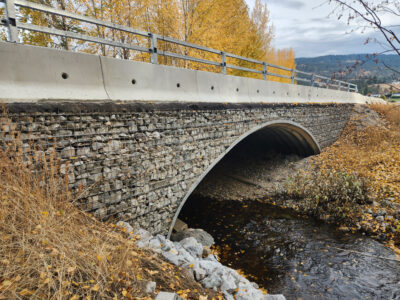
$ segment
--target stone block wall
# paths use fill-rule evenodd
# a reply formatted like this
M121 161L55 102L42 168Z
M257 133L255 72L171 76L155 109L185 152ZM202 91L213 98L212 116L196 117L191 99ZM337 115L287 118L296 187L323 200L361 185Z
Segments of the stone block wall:
M9 116L21 136L25 148L29 149L34 145L45 150L55 146L62 163L61 170L68 175L72 192L85 191L78 205L83 209L94 214L103 220L112 218L129 222L147 229L153 233L167 233L178 207L190 188L209 166L239 137L255 127L272 120L290 120L307 128L314 136L322 148L331 144L337 140L350 117L353 104L233 104L169 103L140 103L120 104L108 103L51 103L33 104L15 103L7 105ZM65 168L68 160L69 167Z

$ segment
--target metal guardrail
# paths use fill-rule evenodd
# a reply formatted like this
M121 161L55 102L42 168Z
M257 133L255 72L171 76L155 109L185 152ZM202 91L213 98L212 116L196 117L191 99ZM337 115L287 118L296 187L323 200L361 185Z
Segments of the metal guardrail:
M43 33L51 35L90 42L132 50L150 54L150 61L154 64L158 64L158 55L162 56L191 61L214 66L221 67L221 74L227 74L227 69L238 70L263 75L263 79L267 80L269 76L287 79L293 84L298 83L306 85L352 92L358 92L358 88L355 84L333 79L315 74L268 63L222 51L179 40L172 38L138 30L130 27L120 25L90 17L54 8L44 5L24 0L0 0L0 3L5 3L5 17L0 24L8 28L8 42L19 42L18 29ZM18 8L25 8L41 12L71 19L143 37L149 39L150 48L143 47L139 45L124 43L100 37L36 25L27 22L23 22L17 16L19 11ZM220 62L195 57L158 49L157 44L161 41L215 54L220 56ZM258 65L261 70L226 63L228 58L232 58L244 62L252 63ZM282 70L291 74L290 76L276 73L273 70Z

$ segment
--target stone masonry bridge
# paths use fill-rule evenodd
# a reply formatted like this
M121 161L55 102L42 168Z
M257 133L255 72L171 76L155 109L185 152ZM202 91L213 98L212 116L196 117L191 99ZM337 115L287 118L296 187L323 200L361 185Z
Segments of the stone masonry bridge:
M312 155L335 142L348 122L354 103L366 103L366 98L356 93L264 81L143 63L9 43L0 43L0 99L5 103L13 126L3 126L2 130L8 132L13 129L20 131L24 150L29 151L33 147L39 147L45 151L55 146L62 163L60 171L67 173L72 191L85 191L78 204L82 209L93 213L101 219L113 218L144 227L154 233L168 233L187 198L205 176L231 149L251 136L257 138L261 142L286 148L303 155Z

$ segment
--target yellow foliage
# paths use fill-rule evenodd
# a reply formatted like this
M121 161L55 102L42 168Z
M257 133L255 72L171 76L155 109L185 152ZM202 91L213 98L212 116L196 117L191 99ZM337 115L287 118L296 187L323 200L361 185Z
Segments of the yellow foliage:
M36 2L60 9L74 12L117 24L152 32L160 36L165 36L250 58L288 67L294 67L294 53L292 49L284 50L276 50L271 47L271 43L273 36L273 28L271 24L267 5L260 0L255 1L254 9L250 12L245 0L140 0L136 1L124 0L34 0ZM21 9L22 20L38 25L95 36L127 44L137 45L146 48L150 48L150 42L148 38L104 27L77 21L62 17L48 15L28 9ZM23 31L22 38L24 43L43 46L77 50L99 55L144 61L150 61L150 54L113 46L103 45L52 36L46 34ZM182 46L169 42L159 40L157 47L160 51L165 51L213 61L221 63L221 55ZM159 63L168 65L208 71L221 72L221 67L183 60L166 56L159 55ZM261 71L265 68L261 65L243 61L228 57L227 63L243 67L256 69ZM228 68L228 74L262 78L262 75ZM290 72L271 68L269 72L290 76ZM286 82L291 80L268 75L269 80Z

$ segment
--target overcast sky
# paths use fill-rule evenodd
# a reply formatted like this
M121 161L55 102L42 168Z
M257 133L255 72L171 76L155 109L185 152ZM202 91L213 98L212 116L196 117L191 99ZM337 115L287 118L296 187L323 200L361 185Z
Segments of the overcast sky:
M373 42L364 46L365 41L369 37L376 38L381 36L373 32L369 32L363 34L359 31L350 33L351 29L347 24L345 20L339 21L334 16L328 17L333 7L326 3L326 0L263 0L267 2L275 30L274 46L278 48L283 48L292 47L295 51L297 57L310 57L321 56L331 54L341 54L370 53L382 51L382 46ZM249 6L253 7L255 0L246 0Z

